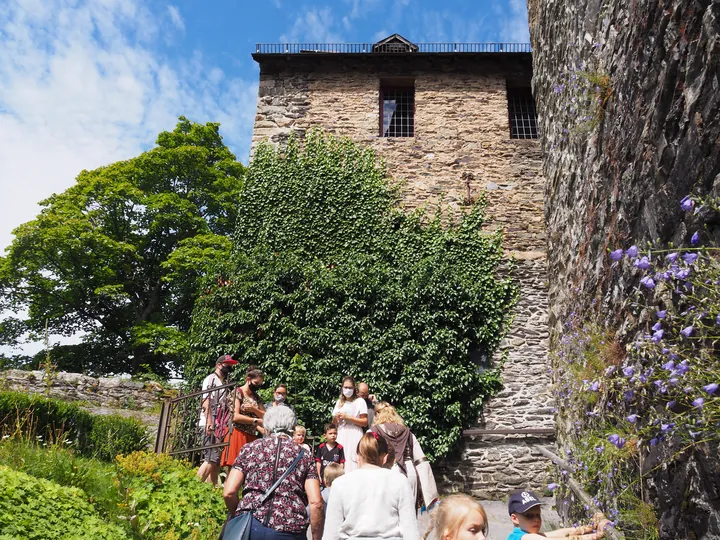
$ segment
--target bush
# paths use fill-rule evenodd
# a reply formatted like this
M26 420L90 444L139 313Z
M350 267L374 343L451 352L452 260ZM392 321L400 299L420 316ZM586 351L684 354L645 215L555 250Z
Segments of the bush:
M85 492L77 488L61 486L53 482L28 475L0 465L0 539L44 540L50 538L85 539L104 539L111 540L127 538L127 534L120 528L103 520L88 501L88 497Z
M477 418L484 399L500 387L499 374L491 360L510 323L518 290L507 274L501 275L502 235L483 232L485 200L481 200L455 223L440 211L434 218L419 213L407 214L396 207L397 198L372 150L313 130L308 136L301 151L296 141L291 141L284 155L265 145L257 149L240 201L233 258L206 281L194 311L190 342L192 353L185 372L187 381L198 386L217 354L234 352L246 362L261 365L270 383L286 383L302 423L320 433L339 394L342 376L349 374L368 382L374 393L395 404L430 456L441 457L449 452L461 436L462 429Z
M28 437L39 437L46 441L51 442L61 439L70 440L79 453L85 456L111 461L119 454L125 454L146 448L148 440L147 429L137 420L114 416L91 415L74 404L37 395L29 395L17 392L0 392L0 433L7 435L22 435Z
M125 500L119 489L116 474L116 467L112 464L92 458L86 458L75 455L71 448L64 448L58 445L39 445L27 440L8 439L0 442L0 464L35 477L46 479L62 486L79 488L87 494L90 501L103 518L109 519L119 525L126 525L127 521L123 522L122 518L126 517L122 510L122 506Z
M210 484L201 482L193 469L187 463L173 459L164 453L160 455L146 452L136 452L126 456L117 458L118 476L121 486L126 490L128 507L134 516L134 526L143 538L163 540L217 538L227 515L221 493Z

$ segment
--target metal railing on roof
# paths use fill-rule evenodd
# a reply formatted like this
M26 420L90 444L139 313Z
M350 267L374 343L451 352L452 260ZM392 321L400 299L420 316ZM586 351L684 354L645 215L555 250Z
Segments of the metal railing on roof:
M371 43L275 43L273 44L256 44L255 54L352 54L383 53L390 54L439 53L530 53L532 49L530 43L416 43L417 51L411 51L406 48L395 43L391 43L377 46Z

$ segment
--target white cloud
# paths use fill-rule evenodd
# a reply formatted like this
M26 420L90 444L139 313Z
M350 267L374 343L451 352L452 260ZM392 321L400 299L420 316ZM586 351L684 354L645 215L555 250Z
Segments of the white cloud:
M176 6L172 5L168 5L167 7L169 14L171 20L174 26L179 30L185 32L185 24L179 10Z
M527 8L527 4L526 0L509 0L510 13L504 19L502 29L502 40L509 42L518 42L527 43L530 41Z
M313 9L298 16L290 30L287 34L283 34L280 38L281 42L287 43L298 42L336 43L345 41L340 34L336 33L332 29L335 24L335 19L330 8L324 8L320 9Z
M11 242L11 229L35 216L39 210L37 202L72 185L78 172L134 156L151 147L159 131L173 128L180 114L196 121L220 121L227 141L242 161L247 159L256 104L257 82L229 78L217 66L208 66L199 52L186 60L174 61L159 54L156 45L161 33L157 17L146 8L142 0L12 0L0 12L0 144L0 249Z

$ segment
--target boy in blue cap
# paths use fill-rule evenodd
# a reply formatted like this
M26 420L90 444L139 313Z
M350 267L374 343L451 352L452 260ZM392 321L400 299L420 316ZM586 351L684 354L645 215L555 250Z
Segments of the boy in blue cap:
M508 510L512 521L515 527L506 540L541 540L545 538L553 538L572 537L576 540L594 540L604 537L604 530L609 522L601 513L593 518L594 525L565 528L541 533L542 521L540 506L543 504L534 492L526 490L513 493L508 501Z

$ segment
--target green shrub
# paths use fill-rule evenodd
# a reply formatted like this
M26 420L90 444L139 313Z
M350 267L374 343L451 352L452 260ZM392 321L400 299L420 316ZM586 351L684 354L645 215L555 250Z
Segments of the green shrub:
M217 538L226 516L226 511L221 493L210 484L201 482L198 478L194 469L184 462L173 459L167 455L144 452L136 452L126 456L117 458L118 476L122 488L126 490L128 510L134 515L133 524L142 538L164 540Z
M219 352L236 353L245 362L260 365L266 372L268 384L286 383L302 424L319 434L339 394L343 375L352 375L369 383L374 393L395 404L431 458L447 455L461 436L462 429L477 418L483 401L500 387L499 375L492 358L511 323L517 292L503 261L501 234L484 232L484 198L455 222L444 212L429 217L421 212L407 214L396 206L396 191L387 182L385 171L372 150L313 130L300 147L292 140L284 154L262 145L255 154L239 205L233 257L204 282L201 298L196 302L190 339L191 355L185 370L186 379L197 387Z
M60 439L71 442L81 455L112 461L119 454L125 454L146 448L148 439L146 428L137 420L115 416L92 415L74 404L38 395L30 395L17 392L0 392L0 433L7 435L22 435L26 437L38 437L51 443Z
M104 539L111 540L128 538L127 534L120 528L103 520L89 502L87 494L78 488L60 486L53 482L28 475L5 466L0 466L0 534L0 539L43 540L53 538L76 539Z
M87 494L90 501L102 517L122 525L122 518L127 517L123 511L124 495L120 492L116 474L116 467L112 464L95 459L77 456L71 449L55 445L39 445L27 440L19 440L12 438L0 442L0 464L35 477L46 479L62 486L79 488Z

